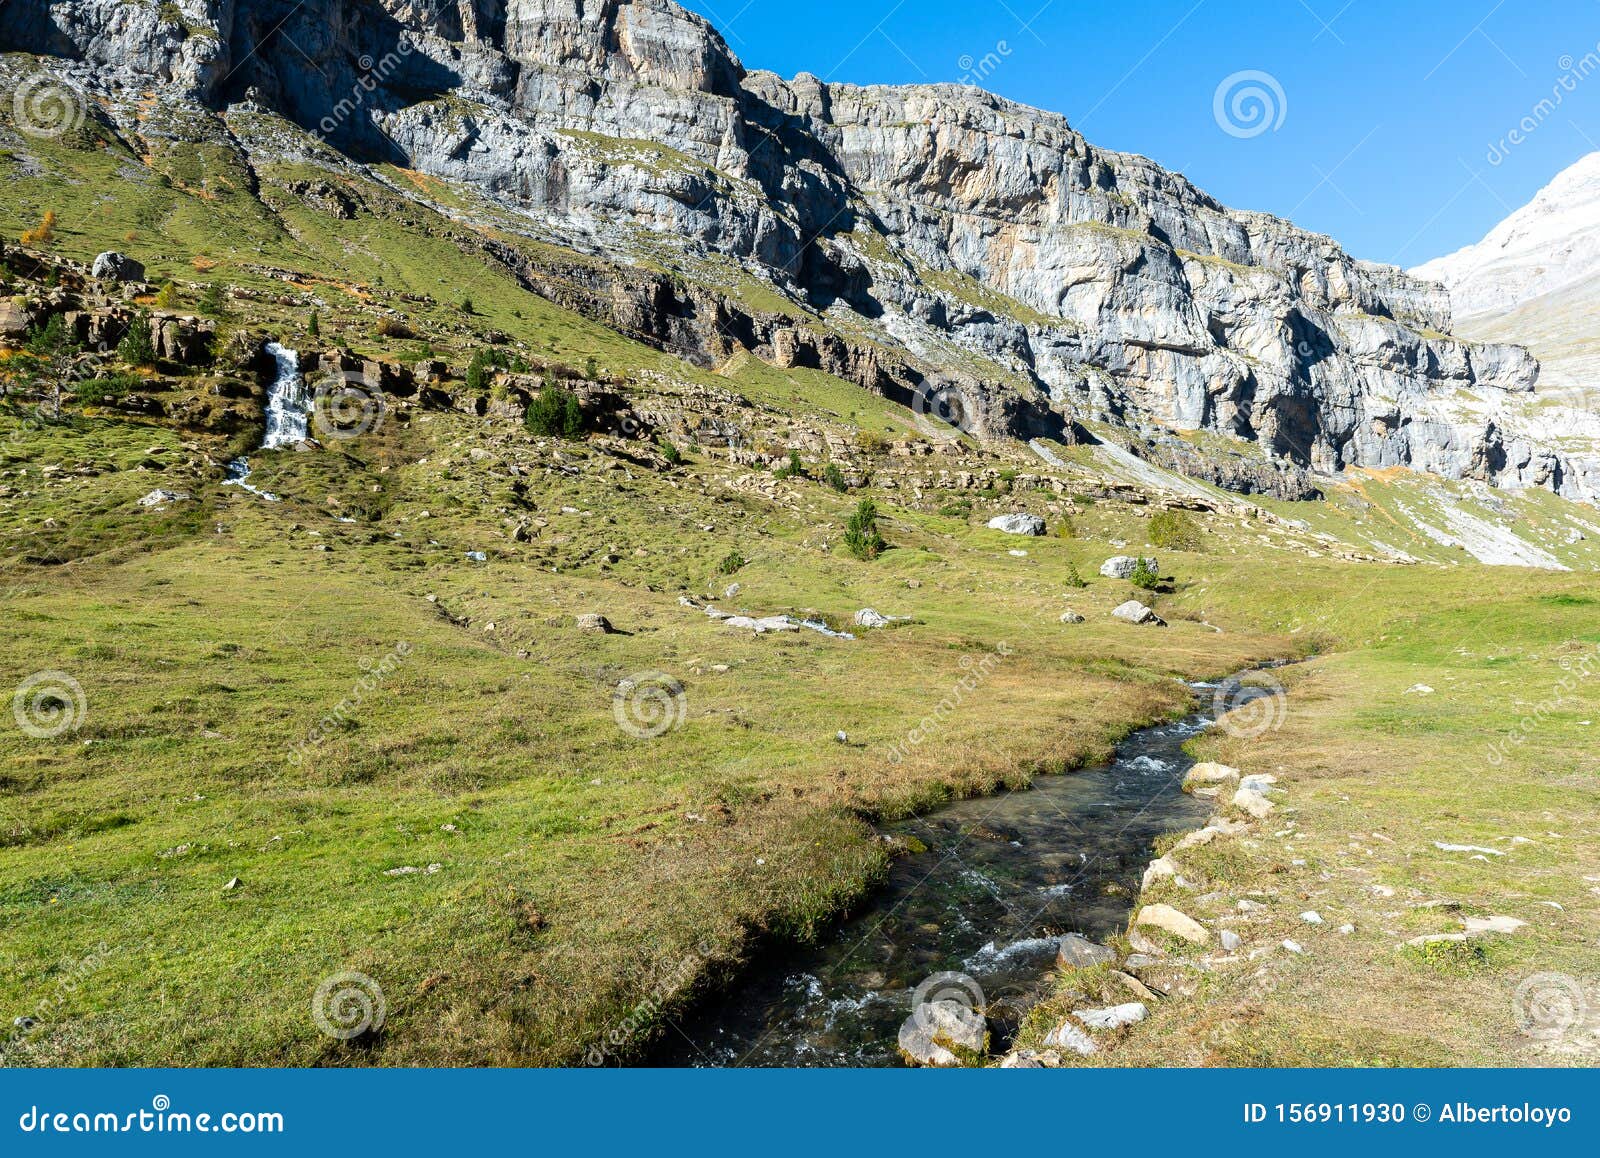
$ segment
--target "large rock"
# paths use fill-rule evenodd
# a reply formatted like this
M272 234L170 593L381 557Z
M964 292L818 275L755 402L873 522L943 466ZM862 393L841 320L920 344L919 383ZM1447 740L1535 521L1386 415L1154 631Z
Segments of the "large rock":
M106 251L96 256L91 269L92 276L97 279L112 280L122 282L142 282L145 278L145 268L141 263L116 251Z
M1112 615L1116 618L1135 625L1166 626L1165 621L1155 614L1152 609L1136 600L1130 600L1120 605L1112 611Z
M1108 559L1101 565L1099 573L1105 578L1128 579L1135 573L1142 558L1149 570L1156 571L1160 568L1156 557L1115 556Z
M1160 929L1195 944L1207 944L1211 937L1210 932L1196 920L1168 905L1159 904L1143 906L1135 919L1135 925Z
M1148 1014L1147 1007L1141 1002L1133 1002L1110 1007L1074 1010L1072 1015L1089 1028L1102 1030L1122 1028L1144 1020Z
M1209 762L1202 762L1194 765L1186 774L1182 786L1184 791L1206 795L1215 795L1220 785L1238 781L1240 774L1239 770L1219 763Z
M987 525L991 529L1014 535L1039 536L1045 535L1047 528L1045 520L1037 516L1023 513L998 516L990 520Z
M1117 959L1117 954L1114 950L1075 933L1069 933L1062 937L1058 947L1056 962L1061 969L1081 969L1114 963Z
M920 1004L901 1026L898 1036L899 1049L906 1060L916 1065L943 1068L962 1065L962 1054L975 1055L985 1052L988 1045L987 1022L981 1013L957 1001L943 1000Z

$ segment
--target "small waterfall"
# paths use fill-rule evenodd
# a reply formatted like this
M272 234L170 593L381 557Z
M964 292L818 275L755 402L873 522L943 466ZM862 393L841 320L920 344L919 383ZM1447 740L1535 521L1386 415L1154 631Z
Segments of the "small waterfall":
M268 390L266 408L266 430L262 448L268 450L293 445L307 439L310 399L300 372L297 353L275 342L269 342L264 349L274 360L277 372ZM251 472L247 457L239 457L228 464L225 485L236 485L270 502L279 502L278 496L258 489L248 482Z
M276 362L276 378L268 390L266 411L267 425L262 449L274 449L304 441L308 436L308 421L310 400L300 373L297 353L275 342L269 342L264 349Z

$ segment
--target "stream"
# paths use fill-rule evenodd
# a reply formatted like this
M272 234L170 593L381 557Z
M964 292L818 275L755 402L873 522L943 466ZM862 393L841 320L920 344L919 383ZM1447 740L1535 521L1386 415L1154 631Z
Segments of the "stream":
M1181 781L1193 762L1181 746L1212 723L1214 684L1193 684L1195 713L1129 734L1109 764L1064 775L1039 776L1029 789L962 801L887 827L884 834L925 844L928 851L894 858L883 883L816 945L773 947L756 959L731 990L706 1000L668 1030L648 1064L671 1066L786 1066L881 1067L901 1064L896 1042L917 986L936 973L956 973L982 990L996 1050L1004 1049L1026 1010L1048 991L1059 935L1074 931L1100 942L1125 930L1156 837L1201 827L1216 803L1184 794Z

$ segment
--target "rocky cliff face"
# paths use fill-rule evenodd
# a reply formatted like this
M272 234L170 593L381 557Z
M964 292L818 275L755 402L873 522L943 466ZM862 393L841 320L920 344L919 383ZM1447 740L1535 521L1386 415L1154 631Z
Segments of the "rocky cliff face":
M1269 216L1232 211L1147 159L1095 149L1061 118L960 86L858 87L746 71L707 22L664 0L179 0L175 5L11 0L0 13L0 47L49 55L83 84L109 90L162 77L171 96L218 108L246 100L281 112L356 160L388 160L475 187L525 213L531 235L627 264L647 256L693 282L712 263L791 299L800 330L723 309L642 274L633 293L610 286L585 298L594 313L626 311L660 338L713 356L743 344L778 362L819 365L898 397L957 386L962 420L979 433L1033 434L1104 422L1133 430L1136 447L1205 475L1204 453L1172 450L1175 432L1213 432L1254 451L1247 470L1237 454L1217 477L1234 487L1299 497L1316 491L1309 473L1396 465L1512 485L1564 486L1569 473L1559 452L1505 438L1493 423L1445 404L1467 392L1487 406L1533 387L1539 367L1518 347L1474 345L1449 337L1450 306L1443 289L1349 257L1331 241Z

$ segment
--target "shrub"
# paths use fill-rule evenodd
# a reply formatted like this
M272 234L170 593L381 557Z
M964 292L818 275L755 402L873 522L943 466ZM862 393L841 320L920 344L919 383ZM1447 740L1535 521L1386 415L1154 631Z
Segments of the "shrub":
M1130 577L1130 581L1136 588L1146 591L1155 591L1160 587L1161 579L1149 560L1140 557Z
M886 453L888 449L888 439L882 434L876 431L868 430L860 430L857 436L857 444L864 454L872 456L880 456Z
M50 314L43 326L36 326L29 329L26 345L29 352L39 357L52 357L66 350L75 344L67 331L63 314Z
M1064 581L1068 587L1076 589L1085 589L1088 585L1074 563L1069 561Z
M592 382L598 380L599 372L597 360L593 357L588 357L585 363L585 378Z
M539 436L572 439L581 436L583 424L581 406L575 394L547 379L544 385L530 404L525 414L524 425L529 431Z
M823 480L826 485L841 494L846 493L850 487L842 471L838 465L830 462L825 466L823 474Z
M117 349L118 357L126 364L137 367L151 366L157 359L151 332L151 317L148 311L141 310L130 324L127 331L119 343Z
M1186 512L1164 510L1157 512L1149 521L1148 534L1150 543L1159 548L1192 551L1199 551L1202 545L1200 530L1194 520Z
M961 499L946 504L938 510L941 515L952 518L966 519L970 517L973 507L971 500Z
M22 244L33 246L46 246L53 240L57 217L53 210L47 210L43 215L38 225L32 229L25 231L20 238Z
M676 445L665 439L659 441L658 446L662 455L669 465L674 466L681 465L684 460L683 455Z
M391 318L380 318L374 325L374 335L378 337L408 340L417 336L414 330L404 321Z
M158 308L169 310L177 308L179 304L179 295L178 288L175 282L169 279L162 286L156 297L156 304Z
M471 315L475 313L475 308L474 303L471 297L464 295L460 301L459 308L461 313Z
M1074 539L1076 536L1076 529L1075 524L1071 518L1066 516L1062 516L1057 526L1056 531L1057 537L1065 539Z
M747 565L749 561L736 549L723 558L718 565L718 573L725 576L731 576Z
M143 380L136 375L130 374L115 374L81 381L74 386L74 393L80 403L89 404L98 403L105 399L119 399L142 386Z
M869 499L862 499L847 523L844 538L844 546L855 558L867 561L877 558L888 545L878 530L875 504Z
M487 371L490 361L483 350L479 350L472 356L466 369L465 386L468 392L476 395L484 392L487 375Z

